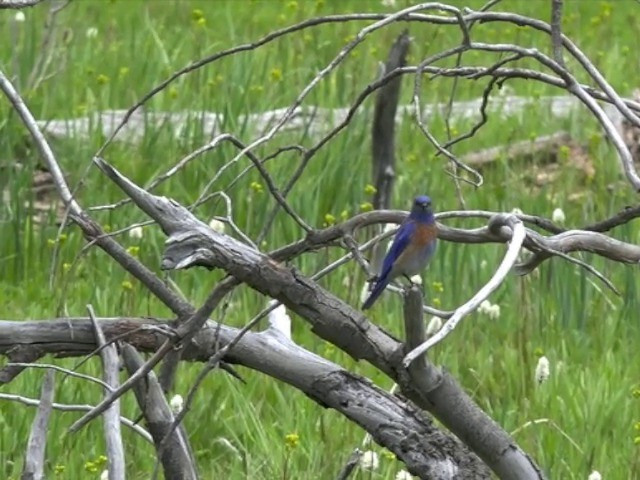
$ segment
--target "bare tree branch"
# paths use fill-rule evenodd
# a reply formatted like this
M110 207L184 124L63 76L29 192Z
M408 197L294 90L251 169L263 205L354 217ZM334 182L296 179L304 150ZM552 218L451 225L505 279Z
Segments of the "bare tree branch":
M126 476L124 451L122 441L120 426L120 403L116 399L105 412L103 416L105 440L107 449L108 469L109 480L124 480ZM103 377L105 382L110 388L105 390L105 394L108 394L118 387L119 383L119 362L117 348L114 344L107 344L106 340L99 324L96 319L92 306L88 304L87 308L96 336L96 342L101 349L100 354L103 367Z
M47 71L53 59L54 55L55 43L54 39L57 25L56 20L57 14L70 4L70 0L50 0L51 4L47 16L44 27L44 33L40 47L37 51L38 52L33 66L25 87L26 90L34 91L47 77Z
M396 119L401 86L401 77L396 77L389 81L380 89L376 98L371 136L372 140L372 183L375 188L373 196L373 208L377 210L390 208L395 177L395 141ZM411 40L406 29L395 41L392 46L382 72L382 76L392 71L405 66ZM378 272L381 266L385 250L385 244L377 243L374 247L371 257L371 271ZM359 252L353 245L350 249L354 252Z
M0 88L7 97L29 131L45 163L53 178L60 197L75 223L81 228L85 237L90 243L94 242L107 253L126 270L137 278L160 300L180 318L192 317L197 316L196 309L170 288L148 268L137 259L131 255L117 242L113 238L106 236L101 226L87 215L74 198L67 184L61 169L49 145L24 101L7 77L0 70ZM132 385L128 384L110 395L116 398ZM161 360L161 356L150 359L156 362L146 367L147 371ZM157 354L164 355L170 350L167 343L166 350ZM95 408L103 408L107 405L103 403ZM141 376L147 372L140 372Z
M403 363L405 367L409 367L411 363L451 333L463 318L477 309L481 302L488 298L488 296L500 286L516 262L517 258L526 236L526 231L522 222L512 214L504 218L500 216L494 217L488 226L489 230L499 230L507 224L512 230L512 237L509 244L509 248L501 264L492 277L468 302L457 308L454 314L443 326L439 331L405 356Z
M362 315L292 268L284 267L265 255L231 238L212 230L174 201L152 195L138 187L102 160L96 159L96 163L105 174L129 195L136 204L157 222L169 237L162 264L164 269L178 269L200 266L223 268L238 281L244 282L254 289L279 301L311 323L315 333L342 349L357 359L365 359L381 369L408 390L410 383L399 380L404 371L395 357L400 345ZM538 478L538 470L505 432L495 430L496 426L466 395L452 379L446 387L448 412L439 418L461 438L470 438L470 446L497 474L505 473L506 478ZM465 423L449 422L457 415L452 407L458 403L473 411L474 426ZM483 431L488 428L496 437L490 445L467 433L469 429ZM425 392L416 392L411 398L424 408L432 411L433 404L425 399ZM188 322L180 326L188 330ZM453 401L451 395L462 398ZM513 472L519 472L519 477L513 477Z
M7 366L14 367L38 369L43 369L57 371L64 373L66 375L89 381L97 384L103 387L107 391L111 391L111 386L107 383L97 378L90 375L84 374L52 364L30 363L14 363L12 362L7 364Z
M68 432L73 433L84 427L87 423L105 412L113 402L119 398L130 389L138 382L142 379L158 364L171 349L172 345L170 341L165 341L158 349L152 357L145 363L143 367L129 377L129 379L112 392L93 409L71 425Z
M0 88L7 97L29 131L47 168L52 175L60 197L74 220L82 230L88 241L93 241L106 252L125 269L141 281L152 292L179 316L191 315L195 309L167 287L153 272L132 256L118 243L110 237L106 236L100 225L87 215L73 197L58 163L49 145L37 124L35 119L19 94L2 71L0 71Z
M30 347L18 344L12 347L7 353L10 363L3 366L0 370L0 384L5 384L10 382L33 362L40 358L42 355L41 351L36 347Z
M613 217L591 226L588 231L576 230L568 237L565 230L555 225L547 219L530 215L517 216L523 221L559 234L552 236L543 236L530 229L526 229L527 237L524 242L525 248L535 252L543 248L552 251L567 253L575 251L589 251L614 261L633 264L640 262L640 247L634 244L619 241L597 231L612 228L640 216L640 207L633 207L617 214ZM270 252L269 256L278 261L284 261L332 244L345 235L352 235L359 229L375 223L400 223L407 217L407 212L391 210L387 211L376 211L359 214L344 222L315 232L304 239ZM508 232L500 230L494 232L487 227L468 229L452 228L438 222L438 238L446 241L475 244L486 243L503 243L511 240ZM456 211L436 213L436 219L463 218L491 218L499 214L495 212L473 211ZM579 238L581 242L574 242Z
M380 90L376 99L372 132L372 157L373 173L372 178L376 191L373 198L373 209L386 209L390 208L391 195L395 173L395 122L400 92L401 82L399 76L386 83ZM383 75L405 66L410 43L410 37L406 29L394 42L385 65Z
M45 0L0 0L0 9L21 9L27 7L32 7L38 4L43 2Z
M21 480L41 480L44 476L44 460L49 420L52 408L54 392L54 371L48 371L44 376L40 404L33 422L29 438Z
M0 393L0 399L4 400L17 402L29 406L39 406L41 402L40 400L26 397L19 395L7 393ZM53 402L52 407L53 409L65 412L83 412L90 411L95 407L91 405L73 404L62 404ZM137 433L148 442L153 443L152 437L148 432L128 418L124 417L120 417L120 422L124 425L130 428Z
M323 406L333 408L354 421L371 433L377 442L393 451L416 474L423 477L434 468L434 460L442 460L443 456L453 460L463 478L488 478L488 472L483 464L453 437L438 430L427 417L409 402L383 391L365 379L347 372L340 367L298 346L267 330L259 333L247 332L226 355L227 361L244 365L283 381L306 393L309 397ZM40 321L0 322L0 354L6 354L9 338L24 344L39 343L44 351L64 355L83 355L96 349L95 337L90 319L81 317ZM157 326L166 325L165 320L127 318L98 319L107 341L127 334L128 342L145 352L154 352L164 344L164 336L152 328L141 329L140 325ZM225 346L238 337L238 329L209 322L196 335L185 350L183 358L188 361L207 362L219 346Z
M255 168L266 182L273 204L255 243L237 227L235 231L243 242L213 231L176 202L151 195L139 188L96 156L95 164L159 225L168 236L162 268L177 269L199 266L222 269L229 275L212 290L203 305L197 310L101 230L76 201L38 125L11 82L0 71L0 86L31 134L50 171L70 217L79 225L90 245L98 245L138 279L176 314L177 320L162 326L149 321L144 330L117 322L95 322L96 336L104 327L106 342L124 336L141 350L154 352L146 364L128 347L131 377L117 388L105 390L105 399L71 427L73 432L111 407L132 386L153 399L158 411L148 412L148 402L139 402L148 417L163 424L164 436L155 435L159 456L164 455L171 440L183 436L182 448L188 462L174 472L178 478L193 478L197 472L183 432L176 428L186 411L174 419L150 369L163 360L162 377L168 389L179 359L208 359L207 368L224 367L223 359L256 368L299 388L318 403L334 408L368 431L380 443L393 450L418 476L449 479L452 464L463 478L487 477L488 473L478 456L501 478L543 478L543 474L510 437L473 403L451 376L422 357L405 369L402 359L408 348L316 283L316 279L353 258L366 270L363 253L375 240L359 245L354 234L363 226L385 221L396 222L406 217L404 212L379 211L324 230L315 230L287 203L287 197L317 152L349 124L365 99L375 90L399 84L401 75L414 74L414 116L426 139L454 165L453 180L481 185L483 176L449 150L458 142L472 137L487 123L492 90L510 78L531 78L566 90L591 112L614 145L628 181L640 192L640 179L630 153L611 116L598 102L607 102L632 126L640 127L640 105L621 98L587 57L561 31L562 0L552 0L552 24L511 13L485 11L498 2L492 0L479 13L431 1L389 14L344 15L313 19L273 32L255 42L228 49L188 65L155 88L125 113L96 155L101 155L144 102L182 75L230 55L259 48L276 39L304 29L332 22L364 21L368 23L297 94L293 102L264 122L260 134L245 144L231 134L220 135L156 179L155 185L174 174L196 157L228 140L239 150L222 170L236 164L246 155L250 162L241 175ZM388 68L383 77L370 84L347 110L344 119L309 149L299 145L283 147L261 159L253 152L285 131L301 112L318 113L303 102L322 80L337 68L369 34L400 21L422 22L459 29L460 44L424 59L415 67ZM464 230L438 224L440 239L464 243L511 242L503 264L492 280L468 302L452 312L438 312L449 325L424 344L421 292L414 288L405 293L405 314L409 349L439 341L512 271L523 275L554 255L578 264L605 282L609 281L587 263L567 255L574 251L591 251L617 262L640 263L640 248L595 231L565 230L540 217L491 214L487 227ZM258 335L250 331L259 314L240 331L206 323L214 310L225 303L227 295L242 283L285 304L312 325L313 331L355 358L367 360L397 382L405 396L432 413L478 455L472 454L455 439L435 429L430 420L410 403L370 385L365 381L275 335L273 328ZM488 76L486 87L473 115L481 117L469 131L444 143L430 132L419 86L424 74L473 80ZM30 325L27 321L14 336L0 338L0 351L21 362L30 362L49 350L64 354L91 351L98 341L92 336L82 345L85 332L68 337L69 325ZM546 55L533 48L507 44L489 44L473 41L471 28L475 22L504 22L534 28L551 38L554 55ZM266 255L257 249L282 208L303 230L305 238ZM328 246L338 246L348 253L309 278L279 262ZM279 186L263 164L286 151L296 151L301 160L292 175ZM467 67L459 64L463 53L476 50L501 57L489 67ZM640 215L635 208L593 225L593 230L608 230ZM221 172L201 192L196 205L217 195L226 201L228 223L234 227L231 201L224 193L208 191ZM508 67L523 58L532 59L553 74ZM15 340L44 334L61 335L58 342L25 342L16 351ZM9 381L24 368L17 363L0 370L0 380ZM487 212L447 213L438 218L482 217ZM515 253L523 246L533 254L515 266ZM436 63L457 55L456 68L441 68ZM29 3L36 0L0 0L0 7ZM577 83L585 74L597 89ZM99 349L113 360L115 346ZM109 383L117 383L117 371L111 366ZM544 234L524 227L522 221L545 230ZM152 379L152 389L143 391L143 379ZM17 327L0 322L0 332ZM571 70L564 64L563 51L570 60ZM119 429L119 420L112 416L110 422ZM190 391L190 399L197 391L198 381Z
M424 318L422 310L423 299L423 295L418 286L412 286L405 294L403 315L404 319L406 343L405 347L410 353L420 347L427 339ZM425 385L437 385L442 372L426 360L426 356L421 356L416 358L408 368L410 373L413 377L422 379Z
M551 0L552 4L551 25L551 33L553 52L553 58L560 66L565 67L563 56L562 33L561 29L562 19L563 0Z
M142 412L157 449L159 458L163 467L165 478L184 480L196 480L198 476L196 464L191 452L191 448L187 438L180 431L168 432L173 420L173 415L158 381L154 373L150 371L144 380L134 384L133 389ZM126 367L130 374L138 373L146 364L134 347L126 343L122 347L122 356ZM160 448L162 441L167 436L168 448Z

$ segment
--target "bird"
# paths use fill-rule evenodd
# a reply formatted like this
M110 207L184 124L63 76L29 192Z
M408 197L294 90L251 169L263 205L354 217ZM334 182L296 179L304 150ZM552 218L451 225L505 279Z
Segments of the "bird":
M362 306L363 311L369 309L393 279L401 275L408 278L421 272L427 265L435 252L437 244L437 228L433 211L431 197L424 195L420 195L415 198L411 212L399 228L389 249L383 261L382 267L379 275L373 279L374 284L370 294Z

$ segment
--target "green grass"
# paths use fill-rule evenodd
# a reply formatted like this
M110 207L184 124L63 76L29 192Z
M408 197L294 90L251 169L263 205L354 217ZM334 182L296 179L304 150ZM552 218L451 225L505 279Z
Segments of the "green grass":
M447 367L491 416L515 436L520 445L554 478L584 479L593 468L615 480L639 476L640 367L636 361L639 334L637 269L584 254L580 256L608 276L623 293L618 298L578 267L554 258L527 278L511 277L490 299L502 307L499 321L473 314L433 354L433 360ZM42 40L46 6L26 10L26 22L5 27L0 47L1 69L11 74L38 119L68 118L103 109L125 109L174 71L216 51L258 39L271 30L320 14L385 10L378 2L201 0L93 1L72 2L60 15L53 75L35 88L27 83ZM240 369L248 384L242 385L217 372L206 379L185 422L204 478L333 478L365 433L333 411L325 411L294 389L257 373ZM0 103L0 161L22 161L27 168L0 179L13 198L0 206L0 301L5 319L32 319L85 314L85 304L92 303L98 315L170 315L169 311L99 250L78 256L84 242L77 227L67 228L55 265L52 260L55 224L34 225L23 202L31 200L30 179L39 157L6 101ZM583 110L568 119L554 119L535 109L513 119L495 115L473 139L454 147L457 154L566 129L588 146L596 174L589 178L566 165L555 181L539 187L531 179L544 166L501 163L485 170L484 188L463 187L469 208L509 211L514 208L549 217L556 206L565 209L569 226L579 226L606 217L635 202L635 196L623 181L613 150L601 139L597 123ZM240 115L286 106L367 22L322 25L282 38L257 50L231 56L181 78L145 105L146 110L210 110L226 114L224 128L248 143L252 136L237 119ZM364 188L370 181L370 130L372 98L359 117L316 155L289 197L290 204L313 226L321 227L326 215L354 215L369 198ZM623 95L630 95L640 63L636 48L640 16L637 3L629 1L605 2L566 0L564 29ZM489 277L504 253L504 246L443 244L426 277L428 298L450 310L468 299ZM397 133L398 177L393 206L406 209L413 193L429 192L440 211L458 209L452 182L417 127L407 117ZM345 108L375 76L391 42L407 25L392 25L371 35L311 93L304 104ZM64 433L78 415L58 412L53 417L47 452L47 476L55 478L99 478L105 450L100 421L71 436ZM208 140L195 133L175 139L168 129L148 133L140 145L112 143L104 158L142 185ZM244 158L225 172L214 187L233 198L235 223L254 239L274 201L254 186L262 179L253 171L229 188L230 183L248 164ZM34 409L3 401L0 405L0 477L18 478ZM237 151L227 144L205 154L156 190L186 204L194 203L205 184ZM304 320L294 317L293 336L298 343L390 389L391 380L313 336ZM92 138L51 142L60 162L75 185L104 139L97 132ZM457 43L460 36L456 29L411 23L412 46L410 64ZM476 25L473 39L489 42L515 42L550 52L550 41L540 33L507 25ZM127 429L123 430L130 478L148 478L155 461L153 448ZM364 275L353 263L321 280L323 286L357 306ZM222 274L197 270L168 274L195 305L199 305ZM93 168L78 193L82 206L118 201L123 194ZM224 322L241 327L267 300L242 286L234 294ZM139 246L139 257L158 273L164 237L157 227L148 227L143 240L120 237L126 247ZM96 403L102 394L98 386L71 378L57 384L56 402ZM302 237L303 231L281 212L261 248L267 251ZM371 319L400 336L400 300L389 294L371 311ZM95 218L114 231L146 217L128 205L116 211L95 213ZM2 390L38 397L42 371L25 372ZM283 154L266 166L280 187L300 162L296 154ZM423 102L447 102L452 81L439 78L423 82ZM507 1L498 7L549 20L548 2ZM294 264L310 275L343 252L331 250L297 259ZM264 156L291 142L311 146L317 138L285 133L256 151ZM558 90L529 81L509 81L506 85L524 96L559 94ZM383 456L379 473L357 473L357 478L393 478L402 464ZM535 364L542 353L552 364L551 380L537 388L534 381ZM476 98L485 86L484 81L460 81L457 100ZM181 365L176 390L185 395L200 366ZM195 210L202 220L224 214L224 203L211 200ZM615 238L638 243L640 233L637 222L614 230ZM462 58L465 65L485 65L498 57L472 52ZM123 398L123 413L133 419L139 414L132 395ZM429 124L439 138L446 138L443 120L435 117ZM289 450L284 436L297 432L300 445ZM79 370L97 375L100 363L93 360ZM404 80L402 102L410 101L412 81ZM13 13L0 11L0 26L9 26ZM480 222L450 221L452 225L478 226ZM462 133L472 122L458 122L454 128ZM478 9L482 2L453 2ZM56 275L52 292L48 286L50 270ZM99 34L93 39L84 33L94 26ZM46 359L70 367L75 361ZM431 282L442 282L442 293Z

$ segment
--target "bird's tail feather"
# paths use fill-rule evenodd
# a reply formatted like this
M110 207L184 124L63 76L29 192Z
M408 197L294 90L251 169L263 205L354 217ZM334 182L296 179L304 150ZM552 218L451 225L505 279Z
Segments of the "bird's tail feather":
M370 308L385 289L389 283L389 279L378 280L375 285L369 296L363 304L362 306L362 310L366 310Z

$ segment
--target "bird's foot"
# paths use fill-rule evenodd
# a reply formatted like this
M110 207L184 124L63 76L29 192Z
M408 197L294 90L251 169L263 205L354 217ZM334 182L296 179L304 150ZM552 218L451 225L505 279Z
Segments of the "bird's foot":
M407 275L403 275L406 279L408 281L408 285L404 289L409 290L415 287L421 287L423 284L421 276L415 275L411 277Z

